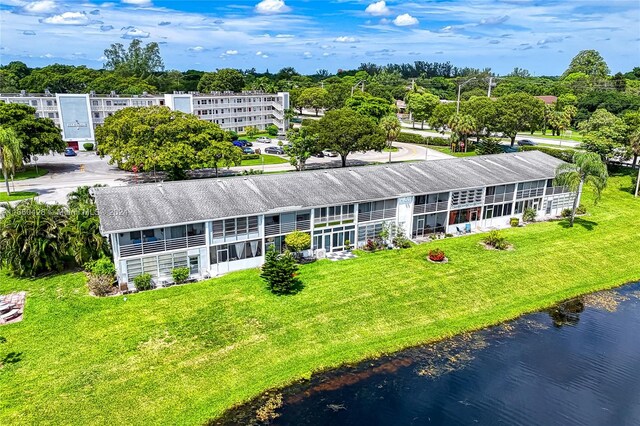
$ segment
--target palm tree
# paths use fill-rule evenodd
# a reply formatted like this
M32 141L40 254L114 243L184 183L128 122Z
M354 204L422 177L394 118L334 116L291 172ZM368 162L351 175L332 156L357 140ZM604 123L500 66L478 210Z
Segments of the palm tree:
M464 144L465 153L467 150L467 140L470 135L474 132L477 126L474 118L467 114L463 114L457 113L452 116L449 123L449 126L453 133L455 133L458 137Z
M573 163L563 163L556 168L555 186L563 186L575 193L570 221L570 226L573 227L578 203L583 187L588 184L592 186L595 194L594 205L599 200L602 190L606 187L608 176L607 169L599 154L592 152L575 152L573 159Z
M401 131L401 124L398 118L395 114L389 114L389 115L382 117L379 124L380 128L385 132L387 142L387 146L389 150L389 164L391 161L391 153L393 141L397 139Z
M9 183L9 170L11 170L11 175L15 174L15 168L22 164L22 153L20 147L20 139L12 128L4 128L0 127L0 168L2 168L3 175L5 182L8 196L11 193Z

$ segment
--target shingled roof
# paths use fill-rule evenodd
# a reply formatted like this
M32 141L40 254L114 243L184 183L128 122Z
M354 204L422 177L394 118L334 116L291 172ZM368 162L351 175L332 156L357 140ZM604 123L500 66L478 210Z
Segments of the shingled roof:
M562 161L538 151L436 160L432 161L318 170L291 173L256 175L147 184L93 189L100 218L102 232L107 233L205 221L223 218L316 207L432 193L535 180L553 178L557 167Z

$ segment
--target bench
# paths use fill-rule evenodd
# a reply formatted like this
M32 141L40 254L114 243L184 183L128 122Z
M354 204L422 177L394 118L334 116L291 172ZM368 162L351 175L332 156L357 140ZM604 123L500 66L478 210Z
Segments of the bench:
M16 318L21 315L20 310L18 309L13 309L8 312L1 315L0 316L0 320L5 321L9 321Z

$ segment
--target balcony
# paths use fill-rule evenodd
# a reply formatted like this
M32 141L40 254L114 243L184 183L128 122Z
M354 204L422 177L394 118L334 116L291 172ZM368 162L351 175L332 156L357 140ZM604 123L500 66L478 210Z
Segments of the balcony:
M385 219L391 219L391 218L395 219L396 215L396 210L395 208L389 209L375 210L367 212L358 212L358 222L363 222L380 220Z
M448 201L441 201L441 202L425 204L418 204L414 205L413 214L421 214L434 212L439 211L446 211L448 208Z
M522 190L518 190L516 194L516 198L519 199L538 197L543 196L545 192L545 188L543 187L538 187L540 188L526 189Z
M162 240L148 241L120 246L120 257L127 257L161 252L186 248L202 246L206 245L206 239L205 234Z
M560 186L555 186L553 187L547 187L546 190L546 195L553 195L567 193L571 192L568 188Z
M514 193L512 192L508 193L491 195L487 195L485 198L485 204L501 203L503 202L512 201Z
M296 231L306 231L310 230L310 220L305 220L289 223L266 225L265 228L265 236L271 236L275 235L284 234Z

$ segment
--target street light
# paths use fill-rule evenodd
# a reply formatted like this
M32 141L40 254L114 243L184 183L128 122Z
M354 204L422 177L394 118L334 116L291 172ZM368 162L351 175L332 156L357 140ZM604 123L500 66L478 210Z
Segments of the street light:
M361 86L361 91L364 93L366 80L359 80L351 89L351 97L353 96L354 90L356 87Z
M459 84L458 84L457 103L456 109L456 113L459 113L460 104L461 88L468 83L474 80L476 80L476 77L473 77L469 79Z

